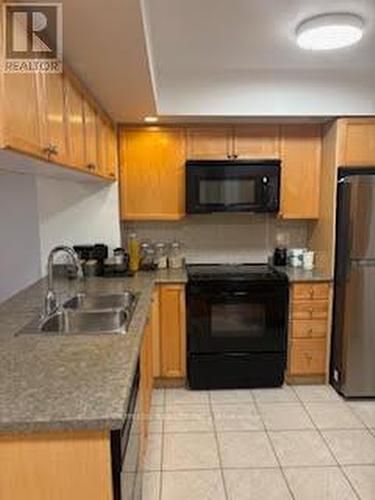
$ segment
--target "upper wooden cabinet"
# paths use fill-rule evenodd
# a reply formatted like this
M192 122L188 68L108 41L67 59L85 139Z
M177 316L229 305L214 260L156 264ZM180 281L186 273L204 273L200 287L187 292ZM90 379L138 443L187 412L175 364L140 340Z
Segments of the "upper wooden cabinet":
M83 103L84 129L84 164L87 169L93 171L99 171L98 160L98 128L97 120L98 120L96 111L95 111L86 100Z
M188 159L210 159L271 158L279 158L280 154L279 127L276 125L245 125L247 126L227 127L196 127L187 129L187 155Z
M82 85L68 69L62 74L40 73L0 73L0 138L0 148L13 150L43 160L87 172L111 180L117 178L117 141L116 130L106 115L100 108ZM106 151L104 165L99 164L99 132L98 121L100 116L104 122L104 140Z
M97 135L97 159L99 172L109 178L113 179L117 178L117 167L118 163L117 156L117 138L116 129L112 127L108 120L98 114L96 119Z
M40 101L41 95L41 80L40 75L33 73L26 74L14 73L1 73L3 95L1 96L2 108L1 112L2 126L2 132L1 143L3 147L14 149L33 156L40 157L44 156L44 149L45 145L42 140L41 111Z
M233 152L233 142L232 129L223 127L208 127L196 128L187 128L187 159L226 159L232 156Z
M233 137L233 153L236 158L249 158L276 159L280 157L280 148L279 125L246 125L248 126L235 127Z
M71 164L77 167L84 168L85 163L84 123L84 113L83 109L84 103L82 94L69 79L65 78L66 104L67 135L69 155Z
M321 159L321 129L320 125L287 125L281 127L281 155L282 165L281 194L281 207L280 214L283 219L314 219L319 217L319 194Z
M64 79L62 74L41 74L40 77L42 83L41 104L41 117L43 133L42 137L44 150L49 160L68 165L69 161L67 138L66 107L65 98Z
M339 153L338 156L339 166L346 166L351 167L360 166L373 166L375 163L375 119L371 118L350 118L338 120Z
M174 220L182 218L185 213L184 177L185 147L184 131L180 129L141 128L127 130L123 128L120 139L121 193L121 219L146 220Z

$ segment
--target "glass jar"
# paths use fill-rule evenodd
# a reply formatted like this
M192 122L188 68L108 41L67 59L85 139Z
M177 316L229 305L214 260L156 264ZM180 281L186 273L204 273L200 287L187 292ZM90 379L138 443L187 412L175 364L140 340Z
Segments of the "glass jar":
M167 267L167 258L166 245L163 243L158 243L156 244L155 257L155 262L157 266L158 269L166 269Z
M151 243L147 242L142 242L140 245L140 269L143 270L152 270L155 266L155 252L154 248Z
M171 248L168 261L169 261L169 267L172 269L180 269L183 267L184 261L183 255L181 249L180 243L178 242L173 242L171 246Z

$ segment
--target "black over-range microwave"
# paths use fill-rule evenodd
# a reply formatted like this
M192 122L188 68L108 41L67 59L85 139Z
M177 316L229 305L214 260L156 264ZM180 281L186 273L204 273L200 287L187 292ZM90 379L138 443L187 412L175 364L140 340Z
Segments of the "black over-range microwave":
M280 174L280 160L187 160L186 165L186 212L190 214L197 213L230 212L278 212L279 208Z

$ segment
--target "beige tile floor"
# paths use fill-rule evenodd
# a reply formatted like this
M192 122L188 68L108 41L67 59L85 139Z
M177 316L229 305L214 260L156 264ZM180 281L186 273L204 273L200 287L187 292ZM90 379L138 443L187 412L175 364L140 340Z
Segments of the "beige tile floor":
M285 386L279 389L220 391L191 391L184 389L154 390L153 394L149 442L143 484L143 500L375 500L375 401L345 402L330 386Z

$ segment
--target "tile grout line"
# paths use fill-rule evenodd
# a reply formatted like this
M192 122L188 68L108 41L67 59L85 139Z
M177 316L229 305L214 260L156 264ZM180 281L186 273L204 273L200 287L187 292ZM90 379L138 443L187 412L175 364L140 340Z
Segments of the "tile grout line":
M262 415L259 409L258 402L254 395L253 399L255 407L259 415L269 442L274 454L279 467L280 472L284 479L287 488L293 500L296 500L295 495L294 495L290 485L285 474L280 461L273 443L269 433Z
M214 437L216 443L219 462L221 478L222 478L224 493L226 500L229 500L229 496L224 473L223 463L221 455L218 436L215 421L211 396L211 392L207 391L208 393L209 407L212 420Z
M309 411L307 406L304 401L300 397L297 391L293 388L293 390L299 400L307 413L310 417L313 423L314 427L322 439L334 460L338 467L341 472L348 482L349 485L353 493L357 498L359 500L361 500L360 496L357 493L357 492L352 483L347 476L343 468L334 454L330 447L328 442L322 432L318 427Z
M162 500L162 496L163 474L163 470L164 448L165 425L166 405L166 391L164 387L163 389L163 416L161 434L161 442L160 461L161 459L160 466L159 491L159 500Z

